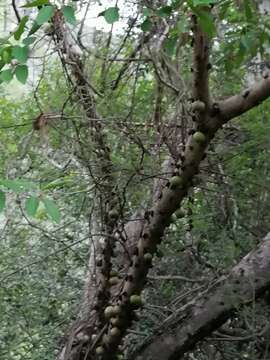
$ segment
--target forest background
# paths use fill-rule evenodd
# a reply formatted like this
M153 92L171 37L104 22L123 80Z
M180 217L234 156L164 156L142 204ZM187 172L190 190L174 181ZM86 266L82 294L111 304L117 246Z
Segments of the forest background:
M1 83L0 120L0 211L1 243L0 266L0 357L5 360L162 359L269 359L269 339L270 231L269 179L270 151L269 98L270 94L269 61L270 18L268 1L144 0L113 2L78 1L70 3L37 0L29 3L13 1L7 9L15 24L0 40L0 79ZM95 17L108 25L104 30L95 28Z

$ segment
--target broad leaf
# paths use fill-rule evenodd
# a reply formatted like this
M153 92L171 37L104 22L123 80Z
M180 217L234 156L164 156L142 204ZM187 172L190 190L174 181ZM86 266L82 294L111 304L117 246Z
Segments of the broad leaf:
M13 57L19 61L19 62L24 63L26 62L28 58L28 54L29 50L27 46L22 46L24 47L18 46L17 45L13 47L12 52Z
M39 25L35 22L37 21L34 21L33 25L28 34L28 36L32 35L40 29L41 25Z
M13 78L13 74L11 69L6 69L8 70L4 70L0 72L0 79L5 82L9 83Z
M3 211L4 207L5 207L6 199L5 194L4 192L0 190L0 212Z
M45 207L47 213L51 219L57 223L61 222L60 221L61 216L59 210L53 200L47 198L43 198L42 201Z
M44 5L49 4L49 0L35 0L35 1L28 3L20 7L25 8L36 7Z
M12 51L12 47L7 47L3 49L1 53L1 56L4 63L7 64L11 62L12 57L11 53Z
M119 20L119 8L117 7L111 7L107 9L106 10L99 14L99 16L104 16L105 19L107 23L112 24L117 21Z
M27 17L29 16L24 16L20 22L20 23L17 30L14 32L14 36L15 40L19 40L24 31L25 26L29 18Z
M40 9L38 14L36 20L35 20L38 25L41 25L48 21L52 18L54 11L54 7L50 5L46 6L45 6Z
M77 24L76 23L76 20L74 10L71 6L63 6L62 9L63 14L66 21L73 25Z
M179 34L178 35L185 32L188 32L189 28L189 26L188 21L184 18L183 18L179 20L174 29L172 29L172 30L175 35ZM174 30L175 28L175 32Z
M25 65L18 65L15 70L15 73L17 80L23 84L25 84L27 80L28 76L28 67Z
M36 37L25 37L27 38L23 39L23 43L26 45L30 45L36 41Z
M144 9L143 7L142 13L145 17L149 17L151 14L151 12L149 8L145 7Z
M147 18L141 25L141 27L142 31L146 32L150 30L152 27L152 22Z
M204 32L208 34L211 38L212 37L215 35L216 31L216 29L213 18L212 17L209 13L199 10L201 11L196 11L196 15L198 16L198 21L200 25Z
M13 191L18 192L32 190L36 189L37 187L35 183L25 180L16 180L2 179L4 180L0 180L0 185L1 185Z
M157 10L157 15L161 17L167 17L171 15L172 11L172 7L170 6L165 6Z
M37 197L33 196L30 197L30 198L26 200L25 204L25 208L26 212L29 216L34 217L37 211L39 204L39 199Z
M165 48L166 52L169 56L173 56L175 52L177 41L178 37L176 36L169 38L165 41Z

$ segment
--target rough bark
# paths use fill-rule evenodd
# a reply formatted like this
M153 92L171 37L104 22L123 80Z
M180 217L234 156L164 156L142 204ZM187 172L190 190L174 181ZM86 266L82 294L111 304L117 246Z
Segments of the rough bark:
M258 297L263 295L266 290L270 288L270 232L264 239L261 245L242 259L238 265L234 267L228 276L220 278L210 290L202 294L190 303L166 320L164 324L154 331L153 335L146 339L133 353L128 356L128 360L153 360L157 359L162 360L179 360L187 352L193 348L196 343L212 333L211 332L219 328L232 314L243 306L253 302Z

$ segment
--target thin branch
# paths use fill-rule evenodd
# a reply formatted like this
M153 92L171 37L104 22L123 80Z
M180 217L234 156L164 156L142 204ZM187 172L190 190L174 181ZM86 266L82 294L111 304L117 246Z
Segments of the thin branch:
M191 279L184 276L176 275L169 275L167 276L148 276L148 279L153 280L158 280L156 281L163 280L179 280L189 282L196 283L205 281L202 279Z
M18 23L20 23L21 19L21 18L16 5L16 0L12 0L12 5L16 18Z

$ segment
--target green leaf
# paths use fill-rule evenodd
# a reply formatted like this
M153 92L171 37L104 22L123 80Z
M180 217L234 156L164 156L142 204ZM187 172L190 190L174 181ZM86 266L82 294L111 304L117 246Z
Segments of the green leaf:
M178 22L175 27L176 33L175 31L175 36L178 32L178 35L185 32L188 32L189 28L189 25L186 19L184 18L179 21Z
M193 6L207 6L211 4L213 4L217 2L217 0L193 0Z
M15 180L3 179L1 180L0 181L0 185L1 185L13 191L18 192L26 191L31 190L35 190L37 187L35 183L25 180Z
M11 69L6 69L8 70L4 70L0 72L0 79L5 82L9 83L13 78L13 74Z
M45 6L40 9L35 21L39 25L41 25L50 20L53 15L54 11L54 7L50 5L46 6Z
M12 47L7 47L3 49L1 53L1 56L4 63L7 64L11 62L12 57L11 53L12 51Z
M28 16L24 16L20 22L20 23L17 29L14 33L14 36L15 40L19 40L24 31L25 26L29 18Z
M6 64L2 61L0 61L0 71L5 65Z
M39 199L37 197L33 196L32 196L26 200L25 204L25 208L26 212L29 216L34 217L37 211L39 204Z
M49 0L35 0L35 1L28 3L20 7L25 8L36 7L44 5L49 4Z
M104 16L105 19L107 23L112 24L117 21L119 20L119 8L117 7L111 7L107 9L106 10L99 14L99 16Z
M238 50L235 56L234 57L234 62L236 66L240 66L240 65L243 61L246 53L246 49L244 45L240 42Z
M17 80L23 84L25 84L27 80L28 76L28 67L25 65L18 65L15 70L15 73Z
M198 17L198 21L203 31L211 37L212 37L215 35L216 31L216 29L213 18L210 14L204 11L197 11L196 9L196 14Z
M245 11L246 18L249 22L252 18L253 14L251 5L249 1L250 0L245 0L243 3Z
M47 213L51 219L57 223L61 222L60 221L61 216L59 210L55 204L52 200L47 198L43 198L42 201L45 207Z
M35 22L37 21L34 21L33 25L28 34L28 36L32 35L40 29L41 25L39 25Z
M30 45L36 41L36 37L26 37L22 42L26 45L28 45L26 46Z
M4 207L5 207L6 199L5 194L4 192L0 190L0 212L3 211Z
M255 40L251 35L253 34L247 33L245 34L243 34L240 39L240 45L241 49L243 46L243 51L245 52L250 51L255 41L253 40Z
M175 37L168 38L165 42L165 50L168 55L173 56L175 52L177 42L178 38L177 36L173 36Z
M172 11L172 7L170 6L165 6L157 10L157 15L161 17L167 17L171 15Z
M152 22L147 18L141 25L141 27L142 31L146 32L150 30L152 27Z
M74 11L73 7L69 6L63 6L62 9L63 14L66 21L73 25L77 24L76 23L76 20Z
M71 180L72 179L68 176L65 176L65 177L54 180L52 182L45 184L42 186L41 187L42 190L49 190L58 188L62 188L64 186L68 186L70 184Z
M24 47L18 46L17 45L13 47L12 52L12 56L19 61L19 62L24 63L27 61L28 57L29 50L27 46L22 46Z
M148 17L151 15L151 12L149 8L145 7L144 7L142 11L143 16Z

